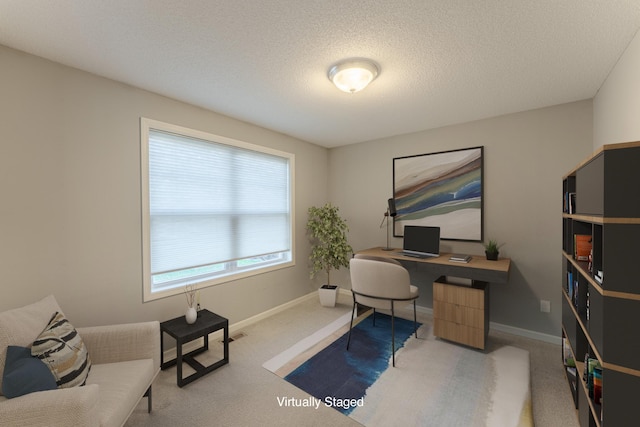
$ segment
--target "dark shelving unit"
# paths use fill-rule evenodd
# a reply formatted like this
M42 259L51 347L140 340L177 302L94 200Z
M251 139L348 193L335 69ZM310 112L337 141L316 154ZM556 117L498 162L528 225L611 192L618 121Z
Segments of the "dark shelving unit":
M563 178L563 227L562 332L564 343L562 360L566 365L567 348L576 364L576 379L565 370L581 426L611 427L628 425L629 420L640 419L640 409L636 397L640 387L640 190L640 141L604 146ZM575 259L575 234L590 235L592 250L589 262ZM588 364L602 368L601 394L596 391L589 373Z

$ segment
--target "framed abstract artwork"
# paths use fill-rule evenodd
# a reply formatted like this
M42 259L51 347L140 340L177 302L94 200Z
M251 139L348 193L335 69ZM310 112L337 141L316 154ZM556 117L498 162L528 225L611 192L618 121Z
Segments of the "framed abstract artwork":
M472 241L483 241L483 146L395 158L393 160L393 192L397 213L394 219L394 236L402 238L404 225L439 226L441 230L441 239Z

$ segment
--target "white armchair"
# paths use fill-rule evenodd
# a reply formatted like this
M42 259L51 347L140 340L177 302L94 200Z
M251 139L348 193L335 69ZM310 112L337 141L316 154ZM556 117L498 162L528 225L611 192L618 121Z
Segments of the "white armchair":
M414 318L414 332L417 339L417 327L416 300L419 295L418 288L410 284L410 277L408 272L398 261L391 259L360 255L356 254L350 261L351 288L353 297L353 306L349 334L347 342L347 351L349 348L354 317L359 304L373 309L373 320L375 326L375 317L376 309L391 310L391 330L392 363L395 368L395 335L394 322L396 302L413 302Z
M143 397L148 396L148 411L151 412L151 386L160 369L160 336L159 321L140 323L81 328L76 328L88 351L92 364L85 386L34 392L10 399L0 395L0 418L2 426L122 426ZM21 308L0 313L0 374L4 370L7 346L12 345L28 347L46 326L53 314L60 309L52 295L38 302Z

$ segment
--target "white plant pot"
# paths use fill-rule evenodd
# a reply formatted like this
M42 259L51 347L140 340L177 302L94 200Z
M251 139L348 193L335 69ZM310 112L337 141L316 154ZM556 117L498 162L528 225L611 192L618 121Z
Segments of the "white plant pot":
M338 289L338 285L323 285L319 290L319 296L321 305L327 307L335 307L337 301Z

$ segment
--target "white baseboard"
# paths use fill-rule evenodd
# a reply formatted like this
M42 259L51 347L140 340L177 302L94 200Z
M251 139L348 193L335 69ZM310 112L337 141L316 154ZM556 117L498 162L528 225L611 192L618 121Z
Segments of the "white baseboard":
M231 337L235 332L283 311L302 302L313 298L317 298L317 290L310 293L285 303L229 326L229 333ZM556 336L502 324L494 322L490 322L490 327L498 331L554 344L560 345L562 341L560 336ZM202 346L202 339L198 339L183 345L183 352L186 353ZM170 360L176 358L176 352L175 347L164 351L164 361ZM416 306L416 310L421 313L433 316L433 309L421 306ZM221 340L223 335L223 331L217 331L209 335L209 341ZM351 296L351 291L347 289L339 288L340 294Z
M230 325L230 333L232 336L234 332L253 324L263 320L273 315L283 311L302 302L307 300L318 296L317 291L316 291L295 299L286 303L280 305L251 317L236 323Z
M490 328L498 331L514 335L559 345L563 342L560 336L556 336L516 327L494 322L490 322ZM419 312L424 314L433 315L433 309L431 308L421 306L417 306L416 309Z
M562 344L562 340L560 336L556 336L543 333L520 328L502 324L493 322L490 322L490 328L503 332L536 340L558 345Z
M351 291L347 289L341 288L339 288L339 293L346 295L351 297L352 295ZM312 295L315 293L312 293L308 295Z
M317 297L317 292L313 292L283 304L236 323L229 325L229 335L232 336L237 332L250 325L256 323L309 299ZM183 345L183 355L198 348L203 345L203 338L200 338ZM175 359L177 355L175 346L174 347L164 351L164 361ZM220 330L209 335L209 343L219 340L222 340L224 331ZM350 291L345 291L350 295L351 295ZM339 290L342 292L345 290L341 289Z
M421 306L417 305L416 307L416 311L420 313L425 314L432 316L433 316L433 309L431 308Z

